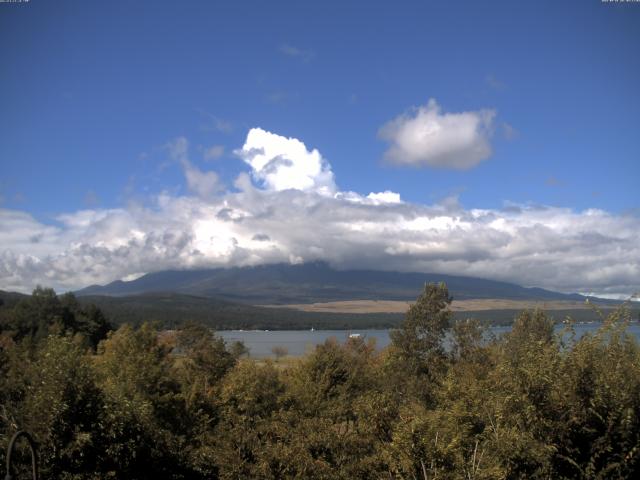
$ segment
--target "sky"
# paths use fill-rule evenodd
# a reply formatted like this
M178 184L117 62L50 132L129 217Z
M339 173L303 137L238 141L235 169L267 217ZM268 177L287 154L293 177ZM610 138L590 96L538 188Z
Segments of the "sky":
M565 1L399 2L126 1L94 2L33 0L0 5L0 289L28 292L38 284L65 291L162 270L326 261L335 267L447 273L510 281L523 285L625 298L640 290L640 54L640 2Z

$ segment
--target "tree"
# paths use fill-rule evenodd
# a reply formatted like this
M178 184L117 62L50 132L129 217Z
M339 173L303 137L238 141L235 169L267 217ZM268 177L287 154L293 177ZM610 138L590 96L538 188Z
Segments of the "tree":
M411 305L400 328L391 332L392 350L390 357L390 368L398 373L398 378L407 379L401 381L407 389L426 401L430 401L429 387L436 379L442 375L446 367L446 356L443 345L445 334L452 317L452 313L449 307L452 301L445 283L436 284L430 283L424 285L424 290L417 299L416 303Z
M452 316L449 306L452 301L445 283L435 284L425 284L424 290L417 299L416 303L412 304L407 312L400 329L392 331L391 338L394 346L401 351L405 357L415 359L423 363L443 353L442 341L444 337Z
M220 471L219 477L223 479L248 478L274 478L263 473L272 463L269 445L272 440L277 441L272 416L280 410L285 387L278 371L269 360L263 365L259 365L249 359L238 363L224 378L219 397L221 419L216 429L216 450L215 455Z
M20 369L25 388L21 402L8 405L14 409L11 416L15 421L18 428L29 431L38 441L41 473L48 478L62 478L67 476L80 475L72 478L89 478L88 473L100 473L104 464L103 448L104 436L102 425L104 406L102 394L96 384L90 364L87 360L87 352L70 337L51 335L40 344L31 363L23 358L14 358L13 369Z
M632 314L622 307L610 314L597 332L583 336L566 350L560 370L560 377L558 382L560 414L553 430L552 440L557 448L552 462L558 478L638 478L640 474L640 458L637 454L640 447L640 348L635 337L625 331Z
M452 336L451 354L455 361L477 361L477 355L481 353L487 332L487 328L480 323L477 319L468 319L455 322L451 330Z
M172 372L172 362L168 347L158 344L158 333L151 324L145 323L138 330L126 325L121 327L100 344L94 364L98 383L104 393L106 406L105 424L108 435L104 448L117 478L180 478L175 473L189 471L183 454L188 430L191 424L185 408L179 385Z
M3 328L7 332L17 341L27 338L35 342L46 338L50 332L62 333L73 326L73 314L61 304L53 289L37 286L31 296L19 301L5 318Z
M95 350L99 342L107 337L108 332L114 328L99 308L93 304L83 305L79 303L73 293L68 292L60 297L60 304L73 315L72 329L73 333L79 333L84 336L88 344Z
M0 331L14 340L19 341L26 339L34 343L46 338L50 334L78 334L84 338L87 345L95 349L100 340L104 339L112 327L100 309L94 305L81 305L71 292L58 297L53 289L37 287L30 296L19 301L12 308L2 312L0 319Z
M224 339L214 334L212 330L195 322L185 322L178 331L176 345L179 351L187 356L183 363L183 367L191 377L196 378L208 385L212 386L222 378L236 363L238 356L242 354L243 350L237 346L231 352L227 349Z
M514 354L521 348L549 345L553 341L554 331L554 323L552 319L546 315L544 311L537 309L532 311L528 310L524 311L518 315L513 324L511 332L506 335L506 345L510 352Z

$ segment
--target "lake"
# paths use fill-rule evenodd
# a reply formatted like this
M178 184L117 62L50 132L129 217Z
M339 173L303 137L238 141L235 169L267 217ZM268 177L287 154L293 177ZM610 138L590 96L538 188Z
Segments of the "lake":
M256 358L273 357L272 349L277 346L286 348L290 356L301 356L313 350L315 346L324 343L327 339L334 337L340 342L346 341L350 334L358 334L365 339L375 338L377 348L385 348L390 342L389 329L381 330L317 330L313 331L305 330L266 331L258 330L245 330L218 331L217 333L228 342L241 341L249 348L250 356ZM590 323L586 324L576 324L574 327L578 338L586 333L595 331L600 327L601 323ZM627 331L633 334L640 342L640 324L634 322L628 327ZM511 330L511 327L491 327L490 332L498 336ZM564 326L559 324L555 328L558 333Z

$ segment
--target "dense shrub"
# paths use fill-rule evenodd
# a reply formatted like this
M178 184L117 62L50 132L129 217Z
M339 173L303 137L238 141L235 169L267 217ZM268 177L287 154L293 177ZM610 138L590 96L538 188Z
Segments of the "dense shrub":
M303 358L274 362L239 358L245 353L241 345L228 346L209 330L191 322L176 332L159 332L149 323L136 328L125 325L106 336L108 324L99 311L79 308L72 297L59 298L42 288L30 299L2 312L0 342L0 443L3 449L16 429L28 429L38 441L44 478L208 479L212 478L313 479L399 478L416 479L543 479L639 478L640 472L640 350L636 339L625 331L629 319L623 308L611 315L596 333L576 339L570 324L560 336L553 333L553 322L541 311L523 312L515 321L512 331L498 339L488 339L481 325L473 320L451 324L450 298L445 285L427 285L387 348L381 351L358 338L341 344L331 339ZM451 332L449 347L443 344L447 330Z

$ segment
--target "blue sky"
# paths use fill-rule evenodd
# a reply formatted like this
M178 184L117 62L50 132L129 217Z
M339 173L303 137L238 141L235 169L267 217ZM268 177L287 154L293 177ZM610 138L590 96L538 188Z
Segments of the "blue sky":
M416 208L453 203L467 213L479 208L499 212L512 205L534 210L541 205L580 219L583 212L596 209L620 222L636 222L640 200L640 92L640 4L590 1L516 2L203 2L86 2L33 0L22 4L0 4L0 41L3 67L0 71L0 207L13 215L25 215L38 231L52 226L59 236L37 260L68 255L74 244L91 242L62 219L83 212L127 211L137 202L157 213L158 194L176 199L203 196L187 178L189 169L199 175L214 171L217 198L239 192L236 179L241 172L250 172L256 188L266 185L246 155L239 154L253 127L302 141L310 151L317 148L334 177L337 192L398 192L403 202ZM443 121L451 113L454 133L464 126L457 122L466 111L470 121L483 118L467 147L485 149L461 169L457 142L439 158L424 150L433 144L412 144L392 151L408 123L423 111ZM490 267L485 276L564 289L590 289L630 291L630 280L583 282L545 281L545 274L522 279L505 267ZM4 287L24 288L50 280L61 288L71 288L95 277L42 277L43 273L18 273L7 266ZM415 268L465 273L467 267L417 262ZM142 262L140 271L95 274L98 282L153 269ZM16 258L25 254L12 236L4 250ZM188 158L170 150L178 138L188 142ZM385 262L383 256L374 257L388 268L410 269L409 264ZM630 279L640 267L632 258L632 270L620 275ZM292 253L289 243L285 253L307 260L312 257ZM394 119L399 123L391 133L383 133ZM482 262L470 272L483 277ZM631 237L638 223L624 224ZM137 221L144 236L154 233ZM588 267L572 273L590 276ZM449 148L445 139L433 148ZM211 264L235 264L227 258ZM181 261L166 266L192 266Z

